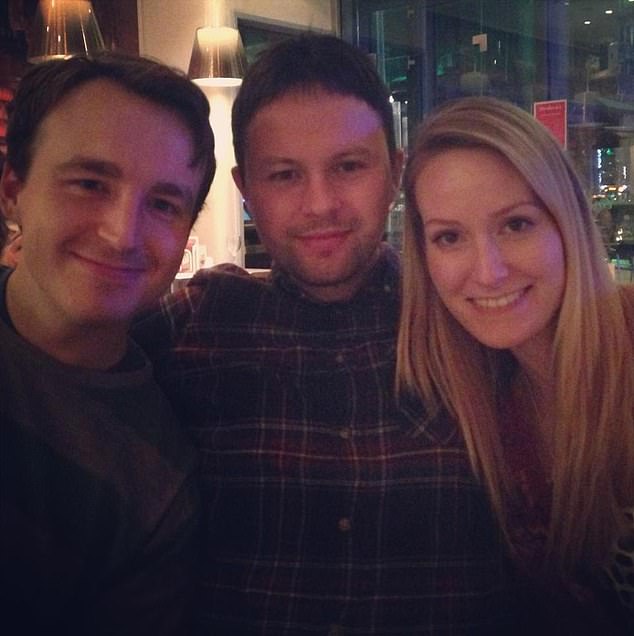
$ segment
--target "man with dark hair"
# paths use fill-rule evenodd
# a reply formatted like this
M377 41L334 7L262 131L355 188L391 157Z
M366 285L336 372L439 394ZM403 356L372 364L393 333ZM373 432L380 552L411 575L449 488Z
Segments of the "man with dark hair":
M78 58L44 63L31 69L21 81L9 116L7 158L0 183L2 210L21 228L23 247L15 270L0 268L0 592L1 622L9 634L133 635L182 634L187 633L198 544L198 492L194 484L195 454L180 430L170 407L153 380L150 361L126 334L133 316L155 302L168 287L178 269L189 232L209 188L215 168L207 99L184 75L149 60L106 54L93 59Z
M402 156L395 147L388 93L366 55L335 37L308 35L281 43L263 54L248 71L233 107L233 129L237 163L233 176L274 263L268 280L262 280L230 265L200 272L185 289L163 299L161 309L138 324L138 332L155 363L158 379L180 412L202 455L202 482L205 517L201 634L492 634L505 623L507 607L504 552L484 492L471 473L467 453L454 424L443 415L427 415L420 403L397 403L394 395L395 341L399 303L399 258L382 240L386 218L399 184Z

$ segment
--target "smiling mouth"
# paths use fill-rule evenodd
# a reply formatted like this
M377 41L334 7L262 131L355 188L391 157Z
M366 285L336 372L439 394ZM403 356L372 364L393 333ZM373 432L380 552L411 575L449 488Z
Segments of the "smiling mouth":
M528 287L521 290L500 296L494 297L471 298L470 301L477 306L487 309L494 309L506 307L514 303L527 292Z
M76 254L77 258L82 261L94 270L102 274L117 276L137 275L143 272L145 268L142 264L134 262L116 261L118 262L102 260Z

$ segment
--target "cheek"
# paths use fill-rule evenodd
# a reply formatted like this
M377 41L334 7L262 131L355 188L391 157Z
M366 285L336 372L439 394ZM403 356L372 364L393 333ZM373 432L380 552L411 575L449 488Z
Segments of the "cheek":
M427 252L426 259L430 277L432 282L438 293L443 299L459 289L463 278L460 266L457 260L452 262L452 257L437 253L433 248Z
M164 228L160 231L156 231L156 227L146 238L145 244L146 250L151 250L154 260L165 270L178 268L182 260L184 251L190 231L189 224L185 224L180 227L168 227Z
M267 205L260 200L252 200L252 206L249 211L254 222L261 240L267 243L276 242L282 239L287 230L292 227L294 215L287 215L283 212L285 208L279 205L279 200L277 206Z
M345 199L356 209L362 214L365 210L374 210L377 217L381 217L386 216L395 201L396 192L391 175L385 174L375 180L361 183L351 192L342 196Z
M564 250L561 238L558 232L554 231L545 236L539 249L535 255L535 267L541 268L544 276L548 277L554 285L563 285L563 281L565 277L565 267Z
M297 205L297 195L293 188L288 185L282 185L265 181L261 181L251 187L246 193L246 197L247 205L254 210L256 214L260 211L264 211L268 214L269 210L278 212L288 208Z
M271 239L271 235L275 233L271 229L270 215L262 214L258 213L259 207L255 206L249 209L249 213L257 229L259 240L265 243L269 243Z
M564 251L562 242L560 237L557 233L557 235L553 236L549 242L548 250L550 255L550 262L552 266L558 269L563 271L564 267Z

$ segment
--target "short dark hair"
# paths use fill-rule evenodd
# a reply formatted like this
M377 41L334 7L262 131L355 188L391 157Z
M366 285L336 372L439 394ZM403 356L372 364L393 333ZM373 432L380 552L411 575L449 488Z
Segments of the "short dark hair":
M180 71L149 59L111 52L104 52L92 58L80 56L62 60L47 61L30 68L20 82L13 101L9 105L9 118L7 130L7 162L20 180L25 180L30 169L34 143L43 120L67 94L88 82L99 79L105 79L115 82L125 89L172 112L183 122L190 131L193 148L191 167L202 167L203 180L194 203L194 217L198 214L203 205L215 173L214 138L209 122L209 103L203 92Z
M259 110L276 99L293 90L308 90L319 87L336 94L354 96L367 104L380 116L391 156L396 150L392 110L389 99L389 93L369 56L353 46L334 36L311 33L304 33L297 37L286 39L264 51L248 69L232 109L232 127L235 156L238 168L244 178L244 168L247 128Z

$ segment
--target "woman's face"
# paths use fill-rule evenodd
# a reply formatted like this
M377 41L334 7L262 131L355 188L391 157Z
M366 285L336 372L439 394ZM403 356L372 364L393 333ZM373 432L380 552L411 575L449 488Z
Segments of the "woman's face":
M541 205L524 179L503 157L487 149L457 148L443 151L426 160L415 182L415 196L424 227L427 265L435 288L449 311L472 336L485 345L497 349L510 349L521 358L522 350L537 347L551 346L555 319L560 306L565 282L564 250L560 233L555 221Z

